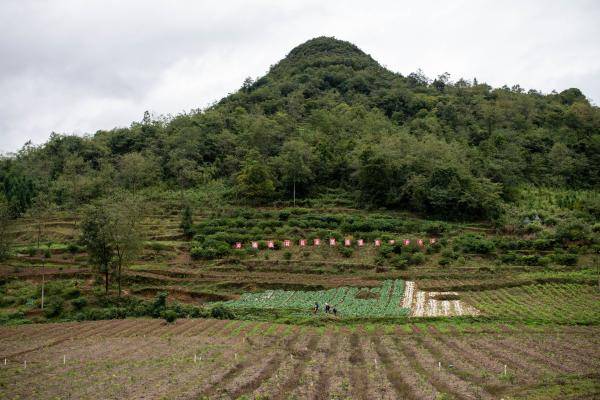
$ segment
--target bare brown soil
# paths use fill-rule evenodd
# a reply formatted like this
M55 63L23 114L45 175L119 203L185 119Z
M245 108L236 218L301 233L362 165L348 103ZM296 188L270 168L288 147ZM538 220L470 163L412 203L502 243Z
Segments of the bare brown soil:
M161 320L129 319L122 320L0 327L0 398L46 399L63 398L116 399L120 398L169 399L217 398L224 399L267 397L273 399L297 398L324 399L337 398L424 399L447 398L464 399L499 399L543 389L547 384L575 379L588 383L588 388L579 398L597 398L600 358L597 327L550 327L532 332L528 328L515 326L492 333L442 332L427 324L417 331L362 328L352 329L331 326L324 328L302 327L245 321L183 320L168 324ZM569 346L580 348L579 353L571 352Z

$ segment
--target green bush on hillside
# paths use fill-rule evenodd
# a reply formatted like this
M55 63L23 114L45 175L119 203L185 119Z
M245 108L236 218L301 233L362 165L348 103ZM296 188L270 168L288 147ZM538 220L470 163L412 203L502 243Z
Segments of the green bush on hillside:
M463 251L467 253L486 254L492 253L495 249L495 245L493 241L487 239L481 235L477 234L468 233L461 236L457 239L457 243Z
M216 306L211 309L211 317L217 319L235 319L235 316L233 312L227 308L223 306L219 305L220 306Z
M590 228L587 224L582 221L578 220L565 220L558 224L556 228L556 232L555 236L556 240L564 242L573 241L578 241L587 240L589 237Z
M191 257L194 259L204 259L209 260L223 257L230 254L232 250L231 245L226 242L214 239L210 238L212 239L207 239L203 242L201 244L196 242L192 244L191 253Z

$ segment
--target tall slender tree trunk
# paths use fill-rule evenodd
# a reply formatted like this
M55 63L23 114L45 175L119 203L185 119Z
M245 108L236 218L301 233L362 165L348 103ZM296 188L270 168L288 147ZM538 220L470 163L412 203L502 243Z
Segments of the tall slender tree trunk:
M117 272L118 288L118 297L121 297L121 274L122 262L120 259Z
M44 309L44 305L45 287L45 261L42 261L42 278L41 297L41 308L42 310Z
M106 266L105 273L105 292L108 296L109 288L109 271L108 266Z
M45 291L45 264L44 255L42 255L42 275L41 296L41 307L42 311L44 309ZM41 233L42 229L41 226L41 222L39 222L38 225L37 246L37 251L39 255L40 253L40 249Z
M296 205L296 182L294 178L293 187L293 204L295 208Z

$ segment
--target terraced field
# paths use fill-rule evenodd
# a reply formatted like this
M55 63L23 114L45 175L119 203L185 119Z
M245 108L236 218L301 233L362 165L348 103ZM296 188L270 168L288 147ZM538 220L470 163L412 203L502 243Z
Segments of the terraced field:
M358 317L390 317L408 315L409 309L402 307L402 301L404 294L404 282L400 280L387 280L380 286L373 288L341 287L322 291L290 291L280 290L243 294L240 299L221 303L233 309L244 308L281 309L290 309L305 313L317 303L322 306L327 302L339 311L339 316Z
M0 399L125 398L164 399L463 399L600 399L600 294L591 257L583 255L577 265L552 264L547 266L500 264L496 256L462 253L464 260L456 259L450 267L438 264L443 252L419 250L426 262L401 268L377 262L378 252L372 245L344 256L337 247L275 249L231 255L215 260L191 259L190 242L184 240L178 227L179 214L166 211L161 214L149 214L144 221L147 239L142 253L125 272L123 298L153 302L159 292L168 292L168 303L199 307L209 316L212 307L223 305L234 313L236 320L190 319L180 317L175 324L166 324L163 319L130 319L56 324L48 321L77 319L76 301L65 296L61 317L48 317L39 307L40 282L45 279L49 300L72 293L88 300L87 308L102 307L102 280L87 263L85 249L70 250L79 235L76 216L56 215L46 225L53 242L47 255L30 253L36 232L25 218L18 227L15 256L0 265L2 313L17 316L8 323L38 321L47 323L0 327ZM491 233L479 227L456 227L446 237L445 252L453 251L454 242L466 229ZM338 316L311 313L314 302L336 305ZM195 215L195 222L207 220L205 215Z
M339 398L370 399L491 399L527 397L543 399L546 394L564 393L564 398L597 398L600 394L598 369L600 365L600 342L597 328L575 327L551 328L482 324L465 325L421 324L401 326L358 325L354 328L336 327L317 328L242 321L210 320L180 320L171 325L159 320L134 319L130 320L36 325L0 328L0 361L6 359L6 365L0 363L0 399L34 399L76 398L105 399L140 398L148 399L257 398L281 399L294 398L322 399Z

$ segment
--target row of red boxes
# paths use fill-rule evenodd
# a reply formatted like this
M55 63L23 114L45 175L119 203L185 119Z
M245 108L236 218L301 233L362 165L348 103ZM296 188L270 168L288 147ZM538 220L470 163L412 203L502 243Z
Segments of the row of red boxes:
M299 247L305 247L309 244L307 239L300 239L298 243ZM274 249L275 247L275 240L267 240L267 248ZM292 240L283 240L283 247L292 247ZM337 246L337 240L334 238L329 238L329 246ZM313 246L320 246L322 243L321 239L315 238L313 241ZM352 246L352 239L344 239L344 246L348 247ZM259 241L251 241L251 247L255 249L259 248ZM357 246L362 247L367 243L362 239L357 239ZM376 239L373 243L375 247L380 247L382 243L382 240ZM426 242L422 239L417 239L416 242L418 246L424 246ZM240 242L236 242L233 247L240 250L244 245ZM411 243L411 239L403 239L403 246L409 246ZM437 243L435 238L429 238L429 244ZM393 245L397 242L393 239L388 241L389 244Z

